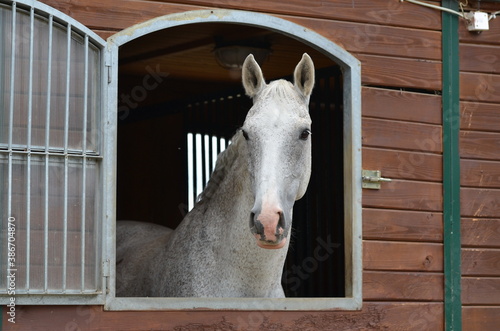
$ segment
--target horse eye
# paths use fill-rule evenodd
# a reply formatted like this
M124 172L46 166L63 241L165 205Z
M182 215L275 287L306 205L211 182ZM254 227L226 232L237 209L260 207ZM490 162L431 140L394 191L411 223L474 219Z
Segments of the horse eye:
M307 140L308 138L312 133L309 129L304 130L301 134L300 137L301 140Z
M242 130L242 133L246 141L247 140L248 142L249 138L248 133L244 130Z

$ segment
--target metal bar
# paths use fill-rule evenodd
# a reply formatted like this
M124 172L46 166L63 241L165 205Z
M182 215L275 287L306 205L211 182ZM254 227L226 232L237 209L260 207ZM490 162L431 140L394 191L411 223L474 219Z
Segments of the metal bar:
M31 172L32 162L31 164L32 159L31 154L28 154L27 161L27 167L26 202L26 288L29 289L30 287L30 247L31 235L30 231L31 227L31 207L30 209L31 203Z
M29 151L25 150L15 150L15 154L18 155L38 155L45 156L47 155L53 157L57 157L61 158L66 156L64 153L63 155L61 150L61 152L53 151L49 151L49 152L33 150ZM89 159L94 159L98 160L104 158L100 155L96 155L88 154L85 156ZM71 153L71 151L68 151L68 156L77 156L76 153ZM78 152L81 153L81 151Z
M218 152L217 154L217 149L218 145L219 137L214 135L214 136L211 137L211 145L210 149L212 154L211 159L212 163L211 164L212 173L215 168L217 158Z
M195 140L196 152L195 157L196 163L195 167L196 179L195 183L196 185L195 193L196 195L195 200L195 204L199 194L202 192L203 188L203 163L202 144L203 146L202 140L202 136L200 133L196 133L195 136Z
M9 112L9 126L8 149L10 151L12 151L13 137L13 124L14 120L13 116L14 112L14 96L15 82L16 48L16 24L17 24L16 20L17 6L15 1L12 6L12 26L11 31L12 35L11 42L11 57L10 80L10 89ZM10 209L8 209L9 214L10 216ZM10 193L9 196L10 199Z
M461 273L460 192L460 158L459 149L460 113L459 76L460 72L459 63L459 50L458 21L457 17L443 12L442 21L443 86L442 91L443 125L443 207L444 229L444 267L445 289L444 307L445 313L445 326L446 330L458 331L462 329L461 277ZM455 0L443 0L442 5L447 8L457 10L458 6Z
M71 80L70 82L71 62L71 24L68 24L67 29L67 33L66 66L66 79L65 102L65 112L64 135L64 152L66 155L68 150L69 130L69 113L70 91L70 86Z
M45 188L44 211L44 291L47 292L48 288L48 233L49 211L49 171L50 159L49 155L45 155Z
M48 44L47 67L47 77L46 110L46 125L45 148L45 152L47 153L49 152L50 138L50 119L51 111L50 113L51 105L51 95L52 73L52 53L53 31L53 16L50 14L48 24L49 29L48 34Z
M68 221L68 176L69 158L66 154L64 161L64 181L63 186L64 184L63 193L64 198L63 211L63 252L62 281L62 285L63 293L66 289L67 281L67 243Z
M187 157L188 183L188 211L193 207L195 202L194 198L195 192L194 187L194 152L193 148L194 144L193 142L194 138L192 133L187 133Z
M85 288L85 242L86 234L85 236L86 218L86 182L87 160L86 156L87 142L87 125L88 103L88 62L89 40L88 35L85 35L84 42L84 91L83 96L84 100L83 107L83 118L82 151L83 155L82 174L81 208L81 279L81 291L83 292Z
M69 133L69 114L70 88L71 80L70 82L71 70L71 35L72 33L71 24L68 24L67 28L67 32L66 75L65 108L64 138L64 152L65 156L64 165L64 177L63 200L64 198L63 207L63 251L62 284L63 291L65 291L67 286L67 247L68 225L68 178L69 158L67 153L68 149Z
M207 184L210 177L211 172L210 161L210 135L208 134L204 134L203 137L203 152L204 174L203 189Z
M16 3L13 3L12 8L12 27L11 34L12 32L11 55L10 82L10 93L9 116L9 126L8 149L9 152L8 157L8 177L7 192L8 196L7 201L7 217L13 217L12 212L12 184L13 180L12 175L12 169L13 157L12 153L13 125L14 120L13 117L14 102L15 72L15 52L16 30ZM6 270L11 269L7 258L7 263ZM8 287L8 284L5 285Z
M49 176L50 156L49 152L50 140L50 123L51 95L52 73L52 55L53 33L53 15L49 15L48 27L49 27L48 39L47 70L47 79L46 124L45 149L45 171L44 214L44 286L44 292L48 292L48 233L49 211Z
M27 161L27 176L26 199L26 288L30 289L30 249L31 235L30 231L31 223L31 161L31 154L28 154ZM33 86L33 68L34 28L34 9L32 6L30 14L30 39L29 70L29 76L28 99L29 97L28 106L28 126L27 147L28 153L31 149L32 125L32 114L33 108L32 104Z
M32 6L30 13L30 31L29 54L29 60L28 95L28 119L27 126L28 124L27 131L27 146L28 152L31 148L32 124L32 117L33 95L33 61L34 61L33 57L34 27L34 9Z

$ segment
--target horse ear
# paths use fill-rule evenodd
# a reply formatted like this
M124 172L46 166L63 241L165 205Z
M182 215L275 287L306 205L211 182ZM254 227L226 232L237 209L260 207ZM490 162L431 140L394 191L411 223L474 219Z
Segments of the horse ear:
M315 80L315 71L313 61L307 53L304 53L301 60L297 65L294 72L294 83L295 85L307 100L308 100L312 92L314 86Z
M249 54L245 60L242 69L242 81L245 91L248 96L253 98L265 85L265 81L260 67L255 60L253 55Z

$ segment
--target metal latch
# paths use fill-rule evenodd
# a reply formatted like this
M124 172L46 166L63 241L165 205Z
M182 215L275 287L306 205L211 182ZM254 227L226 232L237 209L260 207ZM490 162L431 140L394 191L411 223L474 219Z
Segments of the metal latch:
M389 182L392 180L390 179L381 177L381 171L379 170L362 170L362 188L373 189L378 189L382 188L380 182Z
M110 261L111 260L107 259L106 260L102 262L102 272L104 277L110 277Z

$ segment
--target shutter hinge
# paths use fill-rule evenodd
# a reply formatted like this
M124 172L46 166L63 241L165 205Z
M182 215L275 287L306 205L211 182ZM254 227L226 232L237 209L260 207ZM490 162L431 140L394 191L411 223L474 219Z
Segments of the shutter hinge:
M381 171L379 170L362 170L362 188L373 189L380 189L381 187L381 182L388 182L392 181L391 179L387 178L381 177Z
M107 259L106 260L102 262L102 268L103 276L106 277L110 277L110 261L111 260Z
M110 292L110 261L111 260L107 259L106 260L102 262L102 272L104 279L104 285L103 283L104 288L105 289L103 289L106 294L109 294Z
M105 51L105 55L104 62L105 66L107 69L107 80L108 84L110 84L112 80L112 69L111 71L112 65L112 61L111 52L109 51Z

